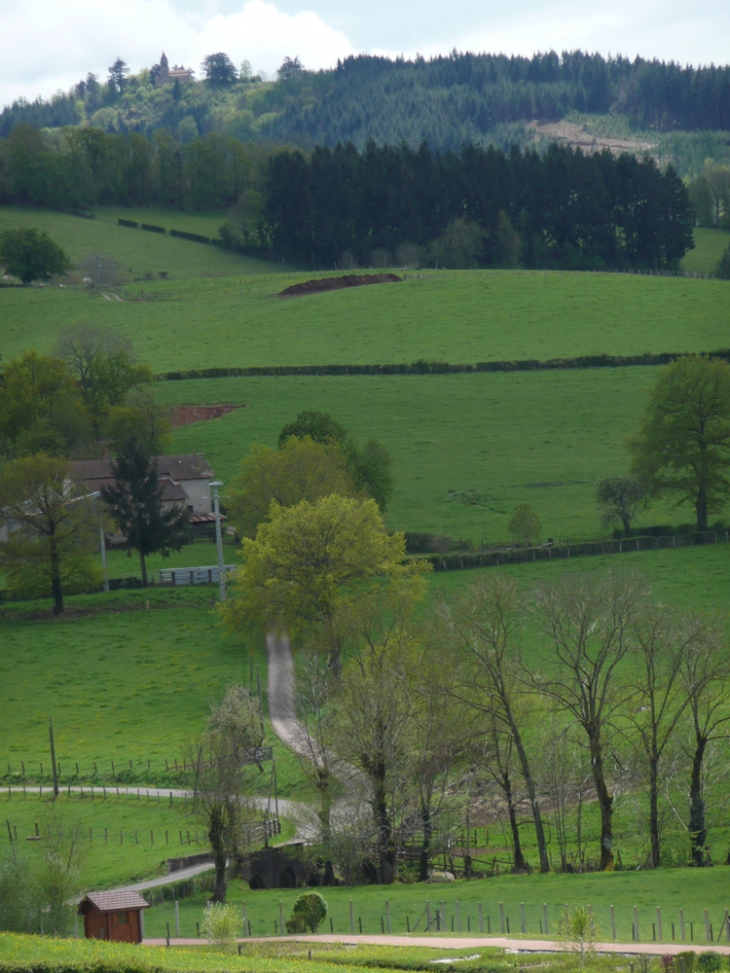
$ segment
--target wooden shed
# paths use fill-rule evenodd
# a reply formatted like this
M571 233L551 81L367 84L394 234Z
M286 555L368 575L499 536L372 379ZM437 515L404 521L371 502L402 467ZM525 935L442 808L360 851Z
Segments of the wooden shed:
M148 908L148 904L140 894L133 890L119 890L115 891L88 893L79 905L79 914L84 915L85 938L136 943L142 943L144 933L143 910Z

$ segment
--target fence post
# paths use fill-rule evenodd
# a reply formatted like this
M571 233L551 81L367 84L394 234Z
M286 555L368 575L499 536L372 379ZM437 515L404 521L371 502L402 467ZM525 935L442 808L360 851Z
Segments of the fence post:
M548 921L548 908L546 903L543 903L543 916L545 935L549 934Z
M616 942L616 933L615 914L615 910L613 904L610 907L611 930L612 936L612 941Z
M483 912L482 903L480 900L478 903L478 909L479 929L480 933L484 933Z
M708 910L705 909L704 912L705 937L706 941L709 941L710 937L709 932L709 919Z
M455 904L456 924L457 928L457 932L461 932L460 906L458 899Z
M725 909L724 914L724 926L725 930L726 942L730 942L730 918L728 915L728 911L729 910Z
M390 905L389 900L386 900L385 904L386 916L386 921L387 931L389 935L391 932L391 926Z
M283 910L283 905L280 899L279 904L280 931L281 935L284 935L285 927L284 923Z
M501 933L504 935L505 931L504 907L502 902L499 903L500 925Z
M657 937L658 941L662 941L663 937L662 932L661 907L656 907L657 932Z
M683 909L679 909L680 934L681 941L685 941L685 930Z
M175 913L175 930L176 938L180 938L180 925L179 904L179 900L176 899L174 903Z
M524 902L521 902L521 931L523 935L526 934L525 911Z
M349 900L350 927L351 934L355 934L354 916L353 905L353 901Z

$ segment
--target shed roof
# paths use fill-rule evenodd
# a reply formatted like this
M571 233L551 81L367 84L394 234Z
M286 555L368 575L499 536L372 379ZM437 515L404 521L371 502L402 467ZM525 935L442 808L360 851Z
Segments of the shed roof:
M149 908L148 903L137 891L130 889L122 889L109 891L88 893L80 903L81 907L87 902L103 912L113 912Z

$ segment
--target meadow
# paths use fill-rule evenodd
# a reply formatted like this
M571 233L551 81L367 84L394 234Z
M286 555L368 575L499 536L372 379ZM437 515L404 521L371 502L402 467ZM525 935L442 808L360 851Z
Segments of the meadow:
M0 206L0 232L26 227L46 231L68 254L72 261L77 262L97 253L110 256L116 260L125 279L158 278L161 273L172 279L218 277L272 272L272 264L222 250L216 247L159 234L118 226L116 216L209 236L215 236L223 217L218 218L213 231L213 219L209 217L150 210L133 213L123 210L99 213L102 218L92 220L40 209L11 206Z
M141 282L123 289L124 303L105 300L100 294L75 288L0 289L4 357L12 358L33 346L40 352L51 352L60 329L89 319L116 330L133 341L137 355L157 372L192 368L330 364L409 363L421 359L459 363L509 359L545 359L604 353L620 355L666 352L709 351L726 346L729 285L724 281L630 275L500 271L456 272L407 278L404 282L283 299L276 296L284 286L312 275L266 275L209 280ZM217 259L225 255L209 247L110 226L109 231L189 247L204 260L209 249Z
M695 248L687 253L681 263L682 269L690 273L713 274L724 250L730 245L730 230L723 228L719 229L696 227L694 231Z
M176 429L173 448L178 452L203 451L218 476L229 484L253 442L275 447L280 429L303 409L328 411L361 441L375 437L391 452L396 489L386 517L388 527L491 542L508 541L507 523L516 504L529 502L543 521L543 540L606 537L594 501L595 481L602 476L618 475L629 469L624 439L635 427L658 369L640 366L635 368L419 376L259 377L159 383L157 397L165 404L228 402L247 405L218 419ZM671 511L665 503L642 515L639 523L685 523L693 518L692 510Z
M321 890L329 906L329 916L320 932L329 932L330 917L334 933L350 933L349 904L353 900L356 932L371 934L381 933L388 899L393 933L424 932L426 900L433 916L442 903L447 932L457 932L457 902L462 934L479 932L479 902L482 906L484 933L500 934L500 902L513 935L521 934L521 906L524 902L526 935L534 938L543 935L543 904L548 906L548 936L557 937L557 923L564 908L590 905L595 913L598 937L611 940L610 906L614 905L617 941L632 941L633 906L637 908L640 940L651 941L657 906L662 909L663 941L680 940L679 909L684 911L687 948L701 949L705 941L704 912L707 908L715 939L730 901L728 894L729 867L724 866L690 873L683 869L583 874L512 875L426 886L402 884L389 887L329 888ZM228 900L245 908L253 936L276 935L281 901L285 919L289 918L297 891L284 889L252 891L240 881L231 885ZM174 906L167 902L149 909L145 918L145 935L164 937L168 921L174 931ZM180 901L180 929L183 936L195 935L195 924L203 919L204 896Z

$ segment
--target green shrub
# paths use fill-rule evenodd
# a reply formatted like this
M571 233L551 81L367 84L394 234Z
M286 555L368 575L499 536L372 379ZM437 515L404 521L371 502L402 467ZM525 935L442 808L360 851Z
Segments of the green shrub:
M710 951L706 951L699 954L697 958L697 969L703 973L719 973L722 967L722 961L720 956L716 953Z
M302 932L308 929L315 934L319 925L327 916L328 912L327 903L319 893L311 891L303 893L295 900L291 919L287 923L287 930L291 932ZM290 925L297 928L290 929ZM302 924L304 928L299 928Z

